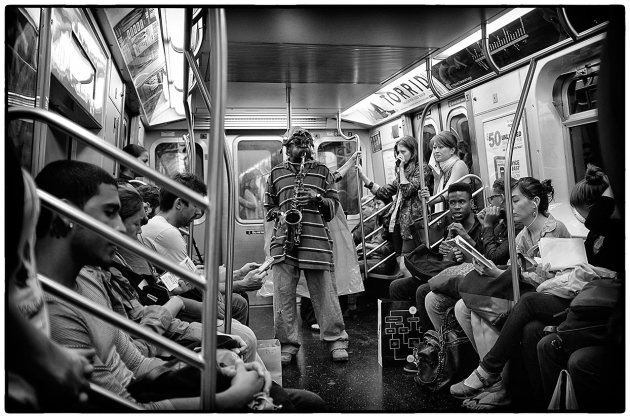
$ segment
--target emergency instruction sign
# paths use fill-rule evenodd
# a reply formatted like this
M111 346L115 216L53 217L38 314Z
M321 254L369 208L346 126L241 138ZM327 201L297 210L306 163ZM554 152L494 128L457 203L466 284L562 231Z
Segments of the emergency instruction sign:
M507 145L515 113L503 116L483 122L484 141L489 178L490 185L498 178L502 178L505 170L505 161ZM527 151L525 145L522 123L518 127L515 140L514 149L512 156L512 167L511 176L516 179L528 176L528 170Z

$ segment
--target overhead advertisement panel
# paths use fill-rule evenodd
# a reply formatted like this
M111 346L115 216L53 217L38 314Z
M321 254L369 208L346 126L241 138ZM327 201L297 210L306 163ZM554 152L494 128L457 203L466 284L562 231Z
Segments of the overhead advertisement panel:
M341 117L344 119L372 126L381 124L399 116L404 113L428 102L435 97L428 84L426 73L426 65L424 63L409 72L399 77L384 87L342 113Z

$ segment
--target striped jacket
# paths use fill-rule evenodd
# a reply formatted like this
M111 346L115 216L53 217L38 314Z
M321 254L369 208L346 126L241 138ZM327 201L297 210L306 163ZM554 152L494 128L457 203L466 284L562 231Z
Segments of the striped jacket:
M289 162L285 162L276 166L272 169L268 179L264 206L267 212L266 217L267 222L275 219L274 231L271 238L270 249L270 254L278 263L283 261L289 265L302 269L323 270L333 270L333 242L327 224L335 215L339 202L338 194L334 186L334 181L328 167L316 161L312 160L305 163L303 186L305 190L310 189L322 195L322 202L302 207L302 231L300 244L293 254L286 254L284 247L286 232L284 227L279 227L277 215L280 211L285 212L291 208L291 200L294 196L295 183L299 165Z

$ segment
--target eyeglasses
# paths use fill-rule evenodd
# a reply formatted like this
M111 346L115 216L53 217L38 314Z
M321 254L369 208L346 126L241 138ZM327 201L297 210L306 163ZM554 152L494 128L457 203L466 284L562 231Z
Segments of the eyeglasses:
M501 200L502 203L504 199L504 195L502 194L495 194L488 197L487 196L487 201L489 204L493 204L494 199L498 198L502 199Z

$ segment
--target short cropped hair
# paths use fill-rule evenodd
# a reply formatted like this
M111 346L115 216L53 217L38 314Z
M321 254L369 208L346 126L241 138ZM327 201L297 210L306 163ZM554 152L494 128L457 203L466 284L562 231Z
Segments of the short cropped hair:
M455 192L466 192L469 196L470 199L472 199L472 189L469 183L462 182L459 182L449 185L448 190L448 194Z
M101 184L110 184L116 186L116 181L107 171L95 165L85 162L69 160L61 160L50 163L34 178L38 188L60 199L66 199L80 208L84 207L86 202L98 193L98 189ZM40 215L37 227L37 238L45 237L50 228L53 217L52 211L43 206Z
M178 173L172 178L177 182L202 195L207 195L207 187L197 176L191 173ZM160 208L162 212L170 210L173 206L175 201L179 196L167 190L166 188L162 187L160 191ZM182 198L183 202L188 202Z

